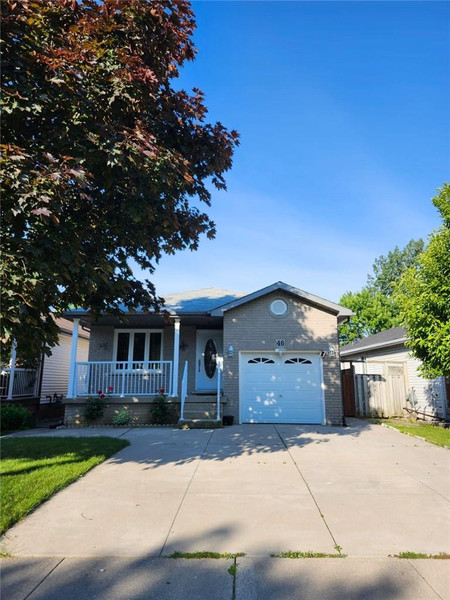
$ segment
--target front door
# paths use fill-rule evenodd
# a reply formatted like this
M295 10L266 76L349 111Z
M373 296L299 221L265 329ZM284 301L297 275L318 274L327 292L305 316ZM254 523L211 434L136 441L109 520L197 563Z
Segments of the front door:
M196 391L207 391L211 392L217 390L217 356L222 356L223 338L223 330L197 330L196 367Z

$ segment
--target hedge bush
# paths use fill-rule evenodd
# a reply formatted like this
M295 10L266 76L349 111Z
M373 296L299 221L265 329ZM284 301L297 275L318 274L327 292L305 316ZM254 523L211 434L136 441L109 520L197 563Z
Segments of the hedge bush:
M22 406L17 404L12 404L10 405L5 405L0 408L0 427L1 431L11 431L15 430L26 429L32 426L32 417L28 410Z

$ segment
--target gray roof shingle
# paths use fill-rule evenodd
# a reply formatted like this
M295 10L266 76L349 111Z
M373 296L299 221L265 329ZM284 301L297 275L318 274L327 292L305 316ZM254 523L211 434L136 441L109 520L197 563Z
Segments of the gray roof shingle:
M217 288L204 288L202 289L164 295L165 305L165 309L178 314L189 313L199 313L208 312L218 307L242 297L245 293L231 291Z
M401 343L406 337L406 330L400 326L389 329L367 337L347 345L341 347L340 352L341 356L355 353L374 346L381 347L384 345L391 346L396 342Z

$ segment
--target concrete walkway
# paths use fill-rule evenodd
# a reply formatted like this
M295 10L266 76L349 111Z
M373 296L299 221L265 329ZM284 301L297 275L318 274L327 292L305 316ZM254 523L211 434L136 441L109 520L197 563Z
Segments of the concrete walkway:
M386 557L406 551L434 554L450 551L450 467L448 451L387 428L352 420L350 428L286 425L237 426L220 430L181 431L170 429L92 429L25 432L17 435L107 435L127 438L132 444L61 492L12 529L2 540L2 549L18 558L3 560L8 582L16 571L23 582L26 574L51 572L29 598L54 598L46 587L54 583L62 598L71 598L56 581L69 573L88 573L82 580L88 585L120 585L118 574L136 571L149 589L155 589L155 596L121 592L99 597L166 598L245 598L349 598L413 598L418 600L449 597L449 561L401 561ZM175 551L243 552L235 579L227 573L229 562L173 560L165 558ZM352 558L295 560L270 558L271 554L292 550L334 553L340 549ZM163 595L175 590L177 573L181 573L180 581L192 575L193 595ZM217 584L217 592L194 594L200 580ZM31 592L39 578L30 575ZM293 590L303 587L306 592L296 596ZM13 567L25 560L30 567ZM94 569L107 560L105 570ZM37 566L36 559L49 562ZM131 577L138 587L139 576ZM373 595L384 588L385 595ZM83 597L97 597L93 592Z
M1 560L1 598L7 600L84 600L88 599L113 600L449 600L449 560L416 560L347 558L339 559L314 559L244 558L235 560L215 559L202 559L196 560L161 558L97 558L93 559L57 558L13 558Z

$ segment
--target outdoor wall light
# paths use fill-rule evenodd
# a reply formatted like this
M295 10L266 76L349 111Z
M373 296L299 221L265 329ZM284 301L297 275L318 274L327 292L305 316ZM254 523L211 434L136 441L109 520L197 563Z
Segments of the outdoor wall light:
M234 349L232 345L231 344L228 348L228 357L233 357L234 355Z
M337 355L336 354L334 347L330 344L328 348L328 356L332 358L333 358Z

